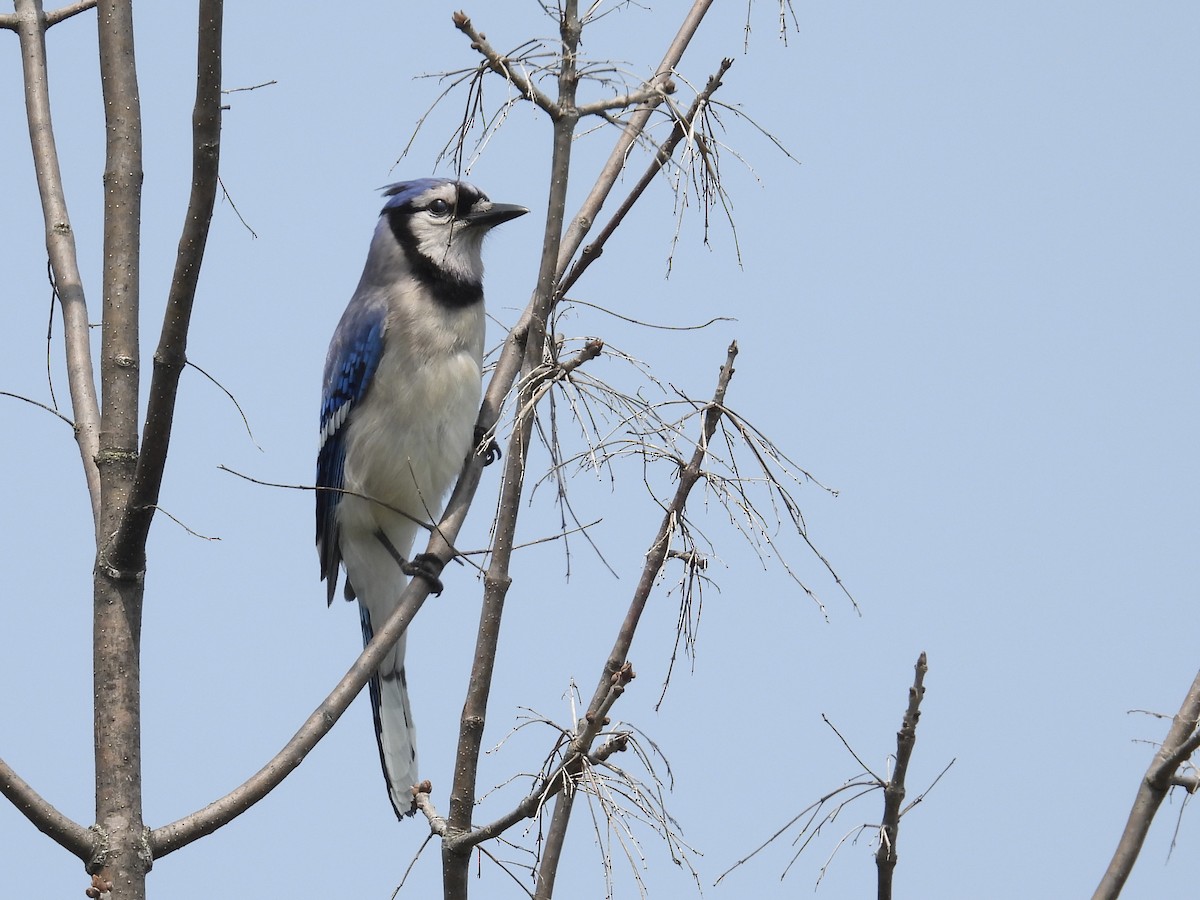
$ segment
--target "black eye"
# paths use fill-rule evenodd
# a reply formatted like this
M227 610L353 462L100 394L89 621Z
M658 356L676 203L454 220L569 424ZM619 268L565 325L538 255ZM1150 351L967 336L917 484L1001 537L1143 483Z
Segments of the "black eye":
M441 217L449 213L451 208L449 203L442 199L434 199L428 204L427 209L431 214Z

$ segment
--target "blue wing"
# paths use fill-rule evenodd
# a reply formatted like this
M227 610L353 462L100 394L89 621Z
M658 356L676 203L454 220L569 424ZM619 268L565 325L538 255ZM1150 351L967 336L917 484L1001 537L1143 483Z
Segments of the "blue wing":
M337 518L337 510L342 496L337 491L343 487L347 427L354 408L365 397L383 352L386 317L386 303L365 301L355 297L347 308L333 336L326 360L320 417L320 442L317 461L316 486L316 538L321 568L321 578L327 581L328 600L331 604L336 590L341 559Z

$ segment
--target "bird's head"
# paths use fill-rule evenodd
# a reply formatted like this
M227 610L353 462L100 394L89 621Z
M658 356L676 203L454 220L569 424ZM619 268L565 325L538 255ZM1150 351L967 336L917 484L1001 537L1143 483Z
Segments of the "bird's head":
M423 178L390 185L383 190L387 200L382 211L393 235L414 267L422 269L429 267L441 277L467 284L477 285L481 283L483 272L481 249L484 236L495 226L525 214L529 211L520 205L494 203L479 189L468 183L446 178Z

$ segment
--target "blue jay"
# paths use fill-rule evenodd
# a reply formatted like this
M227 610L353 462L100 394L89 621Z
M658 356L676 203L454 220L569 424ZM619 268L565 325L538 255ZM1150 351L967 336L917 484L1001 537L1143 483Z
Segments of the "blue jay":
M325 362L316 484L316 544L330 605L336 592L340 565L346 570L345 597L359 601L364 646L397 605L409 575L423 576L440 593L440 563L424 554L408 558L422 522L437 522L445 495L475 443L474 426L481 400L481 375L485 322L482 286L482 241L490 228L529 212L519 205L493 203L473 185L445 178L426 178L389 185L359 283L333 335ZM378 748L390 798L398 818L416 811L411 786L418 784L415 735L404 670L405 640L403 635L372 678L369 687Z

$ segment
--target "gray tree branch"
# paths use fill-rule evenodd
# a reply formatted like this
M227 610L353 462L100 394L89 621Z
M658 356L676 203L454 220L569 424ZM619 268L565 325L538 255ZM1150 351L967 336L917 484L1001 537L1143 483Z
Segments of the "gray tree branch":
M463 714L443 852L444 889L446 898L466 897L469 856L459 839L470 834L477 764L504 599L510 581L507 568L523 478L524 459L532 427L531 415L518 422L510 443L503 493L500 504L493 561L487 577L475 659ZM575 92L578 81L574 58L579 36L578 2L565 3L561 20L562 60L559 76L558 116L551 114L554 129L550 195L541 266L534 294L520 320L511 330L486 392L477 427L478 433L491 433L505 398L523 366L530 372L542 363L547 315L561 294L557 285L565 264L574 251L564 254L562 239L571 146L576 121ZM648 87L652 101L646 109L636 111L619 139L598 185L605 184L602 190L593 189L580 215L591 222L620 171L626 153L642 132L655 103L667 94L662 88L712 0L698 0ZM483 462L477 455L470 458L450 499L440 527L457 534L478 484ZM454 23L470 37L476 49L485 52L467 16L459 14ZM436 533L427 550L440 556L448 550ZM520 396L516 408L525 410L528 397Z
M525 411L516 421L509 443L491 562L487 572L475 653L461 719L447 827L449 838L471 832L478 764L506 594L511 581L508 571L524 480L525 463L533 427L533 411L528 405L533 387L529 379L518 393L518 408ZM553 117L553 141L548 208L538 280L525 317L524 342L507 344L506 355L519 356L506 368L502 357L494 383L502 366L515 375L522 362L529 371L541 363L546 320L555 297L556 277L555 264L563 227L574 130L577 119L573 112L578 76L574 64L580 33L577 0L567 0L563 7L560 29L562 42L558 106L560 114ZM445 900L466 900L471 855L452 841L443 842L443 879Z
M94 8L98 0L77 0L79 1L65 6L44 15L44 28L48 28L78 14ZM0 14L0 29L18 31L21 25L22 13L18 11L10 14ZM38 1L39 8L43 5ZM20 6L15 1L14 6Z
M1113 856L1093 896L1093 900L1115 900L1120 894L1140 853L1151 824L1175 777L1179 767L1188 760L1200 741L1197 727L1200 722L1200 673L1197 674L1178 712L1173 718L1168 734L1151 762L1140 784L1125 827Z
M86 862L93 856L95 832L75 822L44 799L4 761L0 758L0 794L10 801L35 827L71 853Z
M46 15L46 22L47 28L83 12L95 8L97 4L97 0L79 0L79 1L52 11Z
M511 66L508 59L496 51L488 42L485 36L476 30L469 16L462 12L453 13L454 26L471 39L471 46L483 56L488 68L515 86L525 98L541 108L554 121L563 115L561 100L557 103L539 90L518 70Z
M900 729L897 734L897 749L893 774L884 787L884 811L880 832L879 847L876 853L878 900L891 900L894 871L898 859L896 848L900 820L903 813L903 803L906 791L905 781L916 738L916 729L920 714L920 705L925 692L923 680L928 670L926 653L922 651L915 666L914 684L909 688L908 704Z
M149 837L149 845L155 860L175 851L223 826L254 805L284 780L331 729L377 669L385 656L408 627L428 596L430 584L421 578L414 578L407 585L397 608L376 632L372 640L325 699L306 720L284 747L253 776L233 791L201 809L167 825L153 829Z
M695 0L654 74L645 85L651 99L632 113L626 122L625 129L609 156L589 194L572 220L567 232L562 238L556 270L557 276L561 278L594 222L626 164L629 152L640 136L654 111L667 97L666 84L714 0Z
M690 460L681 468L676 492L665 510L661 524L646 554L646 561L633 597L582 723L559 774L560 778L579 765L580 758L587 753L603 725L607 712L633 676L627 658L642 614L659 573L668 556L672 538L682 518L690 492L703 477L703 462L722 415L727 388L734 372L733 364L738 352L736 342L729 346L725 363L721 368L713 398L705 410L700 437ZM538 871L535 900L550 900L552 894L575 796L574 790L566 790L557 796Z
M560 294L566 294L586 270L602 253L605 244L641 196L670 160L677 146L689 133L714 92L721 86L723 76L733 64L732 59L724 58L714 76L710 77L705 87L697 96L686 114L677 121L667 140L660 146L653 159L637 183L595 239L583 248L582 252L560 283Z
M155 355L146 416L130 500L109 560L118 568L139 570L144 567L145 544L158 500L169 447L180 375L186 364L186 345L192 310L217 193L220 149L223 0L200 0L199 11L196 96L193 112L193 157L191 190L160 336Z
M100 69L106 140L104 179L100 444L97 457L101 487L101 509L93 604L96 825L102 839L102 851L92 872L105 884L112 884L112 900L145 900L145 877L151 865L143 821L140 713L140 644L144 585L141 568L130 570L114 565L109 556L111 541L125 516L137 458L140 372L139 325L140 234L142 183L142 137L131 0L101 0L97 11Z
M13 18L19 37L22 57L27 118L32 152L43 213L47 248L63 319L68 380L76 438L92 508L94 527L99 527L101 496L99 471L96 463L99 447L100 417L90 343L87 307L77 257L76 246L65 197L50 108L45 36L50 17L44 14L40 0L16 0Z

